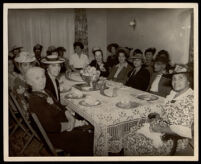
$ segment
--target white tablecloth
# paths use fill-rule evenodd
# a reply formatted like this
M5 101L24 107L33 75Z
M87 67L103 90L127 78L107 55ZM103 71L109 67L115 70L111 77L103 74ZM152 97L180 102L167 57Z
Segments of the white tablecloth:
M88 107L80 105L79 102L84 99L64 99L65 93L61 94L61 103L69 109L73 110L91 123L95 127L94 134L94 156L107 156L109 152L119 152L122 148L122 140L124 135L129 132L131 127L138 125L140 118L145 117L150 113L151 107L157 104L161 104L164 102L164 98L161 97L157 100L153 101L149 101L138 99L136 96L140 94L145 94L143 93L149 94L149 93L138 90L128 87L123 87L117 91L117 97L106 97L100 94L100 91L95 91L85 92L85 94L89 95L96 98L96 99L101 101L100 105L92 107ZM139 106L133 109L123 109L116 107L116 103L122 100L125 100L125 98L128 100L134 101L140 104ZM66 79L62 86L71 86L75 84L81 82L73 82Z

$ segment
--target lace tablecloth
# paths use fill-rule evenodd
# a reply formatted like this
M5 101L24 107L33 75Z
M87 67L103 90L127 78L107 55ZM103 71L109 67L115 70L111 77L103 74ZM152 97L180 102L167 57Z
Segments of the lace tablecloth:
M122 148L122 142L123 136L129 132L131 127L138 126L142 117L146 117L152 108L151 107L158 104L162 104L164 102L164 98L161 97L157 100L153 101L149 101L138 99L137 96L144 93L149 94L149 93L127 87L124 87L117 90L117 97L106 97L100 94L100 91L95 91L85 92L85 94L94 97L102 103L97 106L92 107L88 107L80 105L79 102L84 99L64 99L65 93L61 94L61 103L69 109L73 110L91 123L95 127L94 134L94 156L107 156L109 151L114 153L119 152ZM125 99L133 101L141 104L137 107L132 109L122 109L116 106L117 103L123 99L125 100ZM68 86L76 84L75 82L69 81L66 80L63 84Z

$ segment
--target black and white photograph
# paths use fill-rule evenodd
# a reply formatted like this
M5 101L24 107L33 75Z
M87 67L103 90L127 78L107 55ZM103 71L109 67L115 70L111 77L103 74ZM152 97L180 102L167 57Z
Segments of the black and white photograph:
M199 146L198 139L198 4L193 3L78 3L4 3L3 41L4 95L3 121L4 161L194 161L198 160L198 150Z

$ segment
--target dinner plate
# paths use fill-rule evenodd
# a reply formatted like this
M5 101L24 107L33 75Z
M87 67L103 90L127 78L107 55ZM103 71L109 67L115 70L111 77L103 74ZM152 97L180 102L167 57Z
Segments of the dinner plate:
M124 109L129 109L138 107L140 105L138 103L131 101L128 102L130 103L125 103L119 102L115 105L118 107Z
M69 77L69 75L65 77L68 79L68 80L76 82L83 82L83 80L80 75L76 73L72 73Z
M90 107L97 106L101 104L101 103L98 99L95 104L89 104L84 100L83 100L79 102L80 105Z
M142 95L138 95L137 98L143 100L149 101L153 101L158 99L158 97L153 95L144 94Z
M64 96L66 99L81 99L86 97L86 94L84 94L80 97L81 96L74 95L71 93L69 93Z
M75 88L80 90L83 91L97 91L101 89L97 87L93 88L91 87L86 83L79 83L81 84L76 84L72 87L76 87ZM108 89L108 87L105 87L105 89Z
M61 91L59 92L61 93L65 93L70 91L72 89L70 88L68 89L64 89Z

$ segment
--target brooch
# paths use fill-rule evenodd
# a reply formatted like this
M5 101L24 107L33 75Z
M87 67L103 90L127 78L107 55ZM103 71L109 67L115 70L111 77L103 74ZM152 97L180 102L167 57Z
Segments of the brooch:
M47 97L47 101L49 104L53 104L54 103L51 97Z

